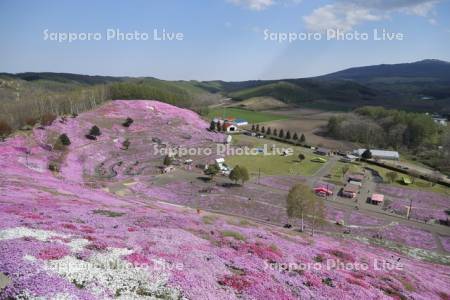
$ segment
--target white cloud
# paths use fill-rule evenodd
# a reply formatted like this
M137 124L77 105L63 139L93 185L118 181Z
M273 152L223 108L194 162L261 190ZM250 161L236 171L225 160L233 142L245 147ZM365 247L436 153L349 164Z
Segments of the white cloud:
M273 0L227 0L230 2L236 5L238 5L246 7L252 10L258 11L263 10L273 5L276 2Z
M361 23L368 21L376 21L387 17L393 12L403 13L425 17L429 17L434 11L434 7L441 0L336 0L331 4L327 4L316 9L309 15L302 18L309 30L316 31L320 31L328 28L348 30ZM435 21L429 21L432 23Z
M227 1L236 5L245 7L251 10L258 11L260 11L268 8L276 4L282 4L286 6L289 6L296 5L300 4L303 0L227 0Z
M307 28L313 31L322 31L328 29L336 29L349 30L359 23L366 21L375 21L381 19L381 16L372 14L369 9L363 8L348 4L329 4L315 9L312 14L303 18L307 26Z

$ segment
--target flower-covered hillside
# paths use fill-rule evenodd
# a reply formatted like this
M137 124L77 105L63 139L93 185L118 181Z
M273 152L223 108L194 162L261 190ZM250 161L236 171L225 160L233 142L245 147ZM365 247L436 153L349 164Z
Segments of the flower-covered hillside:
M119 197L100 188L89 181L95 158L110 155L107 148L115 142L107 139L113 135L115 122L108 130L108 118L102 120L102 135L91 145L82 137L90 126L92 112L42 130L36 129L32 135L12 137L0 145L0 299L355 299L450 299L450 267L416 260L384 249L345 239L337 239L320 235L312 237L292 231L223 216L194 211L187 208L171 206L134 195ZM95 112L116 117L121 120L133 111L134 105L140 109L150 103L158 110L158 102L123 102L106 105ZM59 158L41 142L57 132L58 125L67 130L72 143ZM201 129L205 124L195 115L189 125L200 134L196 138L176 140L176 135L167 139L175 142L220 138ZM57 158L61 165L60 173L48 170L48 163ZM160 121L167 117L162 111L154 117Z

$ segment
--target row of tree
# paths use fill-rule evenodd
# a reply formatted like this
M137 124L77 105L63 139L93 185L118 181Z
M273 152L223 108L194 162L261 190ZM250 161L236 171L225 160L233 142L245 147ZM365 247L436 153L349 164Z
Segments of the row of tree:
M306 138L304 134L298 135L295 131L292 136L291 133L288 129L285 134L284 128L279 130L279 132L277 128L273 128L273 132L271 127L260 126L259 124L253 124L251 130L254 132L265 134L269 136L274 136L282 139L298 141L301 143L305 143L306 142Z

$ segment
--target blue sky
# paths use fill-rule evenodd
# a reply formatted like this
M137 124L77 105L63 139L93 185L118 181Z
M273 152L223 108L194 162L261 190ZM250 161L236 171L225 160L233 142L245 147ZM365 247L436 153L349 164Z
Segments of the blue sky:
M385 63L409 62L429 58L435 58L450 61L450 4L448 0L231 0L184 0L80 1L56 0L29 1L21 0L0 0L0 72L44 71L123 76L152 76L164 79L231 80L292 78L320 75L349 67ZM355 31L371 33L376 29L405 34L404 41L375 41L371 38L366 41L308 41L282 42L264 39L264 31L290 33L324 32L328 27L351 33ZM146 41L106 41L106 31L109 27L124 32L131 32L135 30L152 34L154 29L184 33L183 41L155 41L151 38ZM98 32L102 34L101 40L62 42L44 40L44 29L54 33L75 33Z

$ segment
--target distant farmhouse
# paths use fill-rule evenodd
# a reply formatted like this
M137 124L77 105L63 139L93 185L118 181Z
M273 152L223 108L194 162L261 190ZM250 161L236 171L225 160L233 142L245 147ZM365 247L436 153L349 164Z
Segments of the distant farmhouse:
M376 159L389 160L400 160L400 154L396 151L378 150L374 149L370 149L371 155L372 153L372 158ZM362 154L367 150L365 149L358 149L353 151L353 155L360 157L362 156Z
M446 118L442 117L433 117L433 121L437 124L444 126L447 126L448 122L448 120Z
M445 117L438 114L433 114L425 113L430 116L432 116L431 117L435 123L443 126L447 126L448 122L448 119Z
M321 148L323 147L316 149L315 153L319 155L326 156L330 156L332 152L332 151L326 148Z
M233 117L229 117L222 119L218 117L217 117L213 119L214 124L218 124L224 128L226 132L237 132L239 127L243 126L248 125L248 121L247 121L243 119L236 119Z

